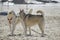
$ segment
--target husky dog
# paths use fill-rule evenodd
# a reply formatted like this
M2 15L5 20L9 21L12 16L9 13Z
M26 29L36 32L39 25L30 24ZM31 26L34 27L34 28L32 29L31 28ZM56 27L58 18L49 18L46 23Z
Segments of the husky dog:
M31 27L37 24L38 24L39 27L42 33L41 37L42 36L43 38L44 34L44 15L38 15L27 14L23 11L25 10L20 10L19 14L21 19L23 20L24 24L25 35L27 35L27 28L29 28L29 35L31 35ZM42 13L43 14L43 12L41 11L37 11L37 13Z
M15 35L14 32L16 25L17 24L21 21L20 20L19 16L16 16L14 11L12 11L8 13L7 17L10 29L11 33L10 36L14 36Z

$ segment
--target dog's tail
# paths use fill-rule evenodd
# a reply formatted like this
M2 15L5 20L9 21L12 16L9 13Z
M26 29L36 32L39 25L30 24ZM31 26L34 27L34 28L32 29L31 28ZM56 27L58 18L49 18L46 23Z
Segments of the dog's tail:
M44 12L41 10L39 10L35 13L42 13L40 14L44 16Z
M27 14L31 14L33 10L34 9L30 9L29 13Z

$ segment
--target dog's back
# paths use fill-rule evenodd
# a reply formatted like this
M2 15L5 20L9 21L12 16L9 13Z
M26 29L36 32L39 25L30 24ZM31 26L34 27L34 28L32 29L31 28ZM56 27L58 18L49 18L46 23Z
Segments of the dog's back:
M24 19L25 22L27 26L30 26L41 23L41 22L45 20L44 19L43 15L37 15L27 14Z

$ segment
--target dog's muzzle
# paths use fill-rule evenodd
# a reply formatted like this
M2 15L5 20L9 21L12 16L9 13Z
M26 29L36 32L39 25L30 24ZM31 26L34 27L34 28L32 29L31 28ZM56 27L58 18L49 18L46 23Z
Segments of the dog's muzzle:
M9 23L11 24L11 22L12 18L8 19Z

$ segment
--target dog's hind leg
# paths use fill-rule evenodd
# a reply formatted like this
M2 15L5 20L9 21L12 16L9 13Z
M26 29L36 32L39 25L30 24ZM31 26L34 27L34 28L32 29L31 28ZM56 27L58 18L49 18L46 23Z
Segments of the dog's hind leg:
M31 27L29 27L29 34L31 37Z
M39 26L40 29L42 33L41 37L44 37L44 23L40 23Z

